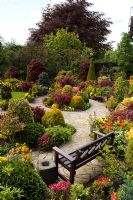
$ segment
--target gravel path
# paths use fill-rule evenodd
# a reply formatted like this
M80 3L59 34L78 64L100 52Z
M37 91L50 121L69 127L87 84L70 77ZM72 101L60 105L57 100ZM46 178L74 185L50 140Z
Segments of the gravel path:
M89 114L94 115L94 112L97 117L104 117L108 114L108 110L106 108L104 103L97 102L93 100L90 100L91 106L88 110L79 112L74 112L62 111L66 123L68 123L74 125L77 130L75 134L73 136L71 141L59 147L62 149L67 152L68 152L87 143L91 141L89 137L90 129L89 131L88 118ZM93 177L93 176L98 174L101 170L101 163L99 164L100 163L96 160L93 160L93 161L88 164L87 164L78 170L77 171L76 181L79 182L83 183L87 181ZM37 157L41 160L44 158L53 159L53 154L52 152L50 153L39 154L38 152L34 152L33 155L35 157L35 161ZM38 97L33 104L29 104L32 106L39 106L45 109L45 110L49 110L49 108L45 107L42 103L42 101L44 97ZM61 169L61 171L63 170L63 174L64 172L67 177L67 171L63 169Z

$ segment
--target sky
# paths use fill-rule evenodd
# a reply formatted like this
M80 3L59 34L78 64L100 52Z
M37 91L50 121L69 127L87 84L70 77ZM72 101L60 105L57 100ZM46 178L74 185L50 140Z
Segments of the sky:
M46 8L46 6L49 2L52 6L56 3L62 2L65 0L0 0L0 36L2 36L3 37L5 42L10 42L13 40L15 40L17 44L25 44L30 32L29 33L29 28L37 28L36 23L40 21L43 8ZM128 26L129 20L131 15L133 15L133 8L131 13L131 7L133 7L133 0L87 0L90 2L94 4L94 6L92 6L91 10L102 12L105 14L106 19L110 18L113 23L110 28L112 32L108 37L107 36L108 41L114 41L114 48L116 47L118 42L120 41L122 32L127 32L128 30Z

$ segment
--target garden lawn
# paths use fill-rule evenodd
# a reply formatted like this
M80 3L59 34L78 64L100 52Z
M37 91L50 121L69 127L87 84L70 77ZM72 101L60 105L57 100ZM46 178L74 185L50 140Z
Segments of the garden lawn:
M12 98L15 99L24 99L25 93L26 92L12 92Z

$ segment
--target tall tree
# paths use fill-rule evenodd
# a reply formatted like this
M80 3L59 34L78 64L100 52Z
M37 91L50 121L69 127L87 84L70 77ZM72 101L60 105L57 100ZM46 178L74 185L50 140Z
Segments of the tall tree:
M105 41L107 40L106 36L111 32L109 29L111 23L110 21L105 19L103 13L95 12L96 11L91 11L90 8L93 4L89 3L85 0L66 0L66 2L64 3L57 4L52 7L49 6L43 11L42 16L42 20L37 24L38 28L31 31L31 35L29 38L29 43L32 44L39 44L43 42L43 38L46 34L50 34L51 32L56 33L57 29L64 28L68 27L68 31L78 33L79 37L81 41L86 43L88 47L92 48L95 50L102 50L107 49L111 46Z
M133 44L132 39L130 35L131 34L125 33L123 33L122 36L121 40L118 46L117 53L117 60L119 67L120 65L121 70L127 72L125 73L129 74L133 73Z

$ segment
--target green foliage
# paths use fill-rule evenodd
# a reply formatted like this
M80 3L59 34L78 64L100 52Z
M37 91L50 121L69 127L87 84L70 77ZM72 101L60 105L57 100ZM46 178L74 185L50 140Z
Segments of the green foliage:
M39 75L38 80L39 84L43 86L49 87L50 83L49 77L48 74L49 73L43 72Z
M27 101L25 100L10 100L8 108L8 111L12 113L14 117L19 117L20 122L22 122L26 124L29 123L33 123L34 121L33 114L29 105Z
M72 95L72 86L70 85L65 85L62 90L63 93L67 92L69 95Z
M118 77L115 81L114 86L114 93L116 96L118 100L123 100L124 96L128 94L129 89L129 85L128 80L127 80L122 77Z
M0 200L16 200L14 199L18 200L22 198L20 197L23 197L23 191L18 188L14 187L0 186Z
M113 50L109 50L105 52L104 57L104 62L107 63L117 63L117 51L116 50L112 51Z
M131 34L125 33L123 33L121 40L118 46L117 53L118 59L117 57L118 61L118 65L121 67L121 71L125 71L127 73L132 73L133 71L133 45L130 43L132 43L132 39L130 35Z
M15 135L15 138L16 142L23 143L25 143L32 147L37 145L38 143L38 139L44 132L44 128L41 124L37 123L28 123L24 129L25 130L23 130Z
M75 184L71 186L71 195L70 200L80 199L81 200L88 200L88 197L89 193L87 187L86 190L82 184Z
M45 130L45 134L47 134L48 135L50 139L49 140L46 144L42 145L42 148L45 150L51 150L53 146L58 146L71 140L72 136L75 132L76 131L75 127L69 124L65 124L64 126L59 126L61 125L50 127L51 128L46 128Z
M49 199L49 193L47 187L43 181L38 174L36 170L34 170L30 163L19 161L12 162L14 161L10 162L1 162L0 165L0 182L3 186L5 185L8 187L15 187L20 189L23 193L24 197L22 197L22 199L27 200L36 200Z
M1 99L5 99L8 100L12 98L11 91L11 87L9 83L7 82L0 82L1 89L0 94L1 95Z
M119 190L119 195L120 193L119 198L121 200L132 200L133 198L133 180L127 180L126 183L121 186Z
M107 109L108 108L112 110L115 109L118 103L117 104L117 99L113 96L111 96L111 98L110 96L106 102Z
M75 109L82 109L85 103L83 97L81 96L76 95L72 97L70 104L70 106L74 108Z
M129 139L128 137L127 144L125 155L126 162L128 165L128 167L133 169L133 137L130 137Z
M53 109L48 110L50 111L45 112L45 113L42 119L42 123L45 127L49 127L57 125L64 125L65 123L64 118L62 113L59 109L55 108Z
M96 80L95 69L94 63L92 59L91 60L90 65L87 77L87 81L94 80Z
M117 183L118 182L124 178L125 178L126 174L125 171L125 167L124 163L118 160L113 153L114 153L112 149L111 151L111 147L107 145L107 146L104 147L104 151L102 155L103 157L104 155L105 161L105 166L103 170L103 175L106 176L110 177L110 178L112 181Z
M45 35L44 40L44 45L48 52L47 59L46 63L47 61L48 70L51 74L55 73L55 74L59 71L63 69L69 70L71 69L75 71L78 71L80 60L81 62L81 58L83 55L86 56L84 52L83 54L83 51L86 47L83 45L79 39L78 35L73 32L68 32L67 29L58 29L55 35L52 33L49 35ZM86 51L87 56L89 57L90 52L88 51L89 52Z
M1 100L0 98L0 107L3 111L7 110L8 106L8 102L10 101L6 100Z

